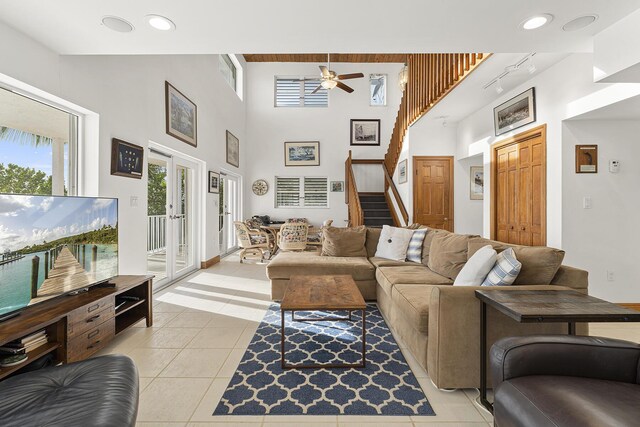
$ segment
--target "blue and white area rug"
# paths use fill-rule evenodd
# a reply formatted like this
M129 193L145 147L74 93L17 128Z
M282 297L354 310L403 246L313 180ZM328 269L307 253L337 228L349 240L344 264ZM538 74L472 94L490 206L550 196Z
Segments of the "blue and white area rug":
M300 369L282 370L280 358L280 312L278 304L273 304L266 313L213 415L411 415L436 415L408 365L377 307L370 303L367 309L366 368ZM286 312L286 362L291 363L328 363L334 362L359 363L361 352L361 313L353 312L354 321L292 322L290 312ZM345 313L296 312L296 319L306 316L345 316Z

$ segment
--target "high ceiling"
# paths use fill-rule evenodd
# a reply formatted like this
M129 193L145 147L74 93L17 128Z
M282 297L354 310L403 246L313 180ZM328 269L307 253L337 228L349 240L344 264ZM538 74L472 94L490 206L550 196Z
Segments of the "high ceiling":
M331 5L332 11L323 10L327 6L322 2L307 0L188 0L62 0L56 1L34 0L0 0L0 20L61 54L171 54L357 52L363 53L448 52L564 52L592 51L592 36L640 7L640 0L455 0L371 0L363 1L349 0ZM132 23L136 30L129 33L114 32L101 24L101 19L108 15L118 16ZM546 26L532 31L521 30L519 24L527 18L540 13L553 14L554 20ZM176 31L160 32L148 26L144 18L149 14L160 14L175 22ZM579 31L566 32L561 29L566 22L586 14L596 14L600 17L595 23Z
M331 53L330 58L331 62L350 63L402 63L406 62L407 54L378 54L374 53L368 54L345 54ZM328 57L326 53L318 54L245 54L244 57L247 62L311 62L315 63L327 61Z

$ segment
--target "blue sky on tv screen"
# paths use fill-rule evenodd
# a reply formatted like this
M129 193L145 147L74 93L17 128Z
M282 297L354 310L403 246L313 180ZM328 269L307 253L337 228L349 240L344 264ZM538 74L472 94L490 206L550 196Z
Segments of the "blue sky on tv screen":
M50 242L61 238L99 229L106 225L115 227L117 222L117 200L100 198L59 197L45 196L11 195L0 195L0 252L12 251L36 244L41 244L45 241Z

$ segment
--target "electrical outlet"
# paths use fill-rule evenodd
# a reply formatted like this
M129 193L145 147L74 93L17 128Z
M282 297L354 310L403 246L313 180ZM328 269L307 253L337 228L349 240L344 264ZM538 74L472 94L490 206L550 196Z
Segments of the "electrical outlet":
M612 282L616 280L615 279L614 272L610 270L607 270L607 281L608 281Z

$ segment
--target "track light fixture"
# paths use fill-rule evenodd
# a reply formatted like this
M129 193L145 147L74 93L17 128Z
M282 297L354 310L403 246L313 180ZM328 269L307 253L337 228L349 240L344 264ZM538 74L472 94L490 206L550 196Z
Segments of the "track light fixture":
M504 89L501 84L503 79L513 72L516 72L523 68L526 63L526 68L529 74L533 74L537 69L534 62L533 58L536 54L535 52L527 55L520 60L514 64L506 66L503 72L498 75L491 80L483 87L485 90L492 86L493 86L498 94L502 93Z

